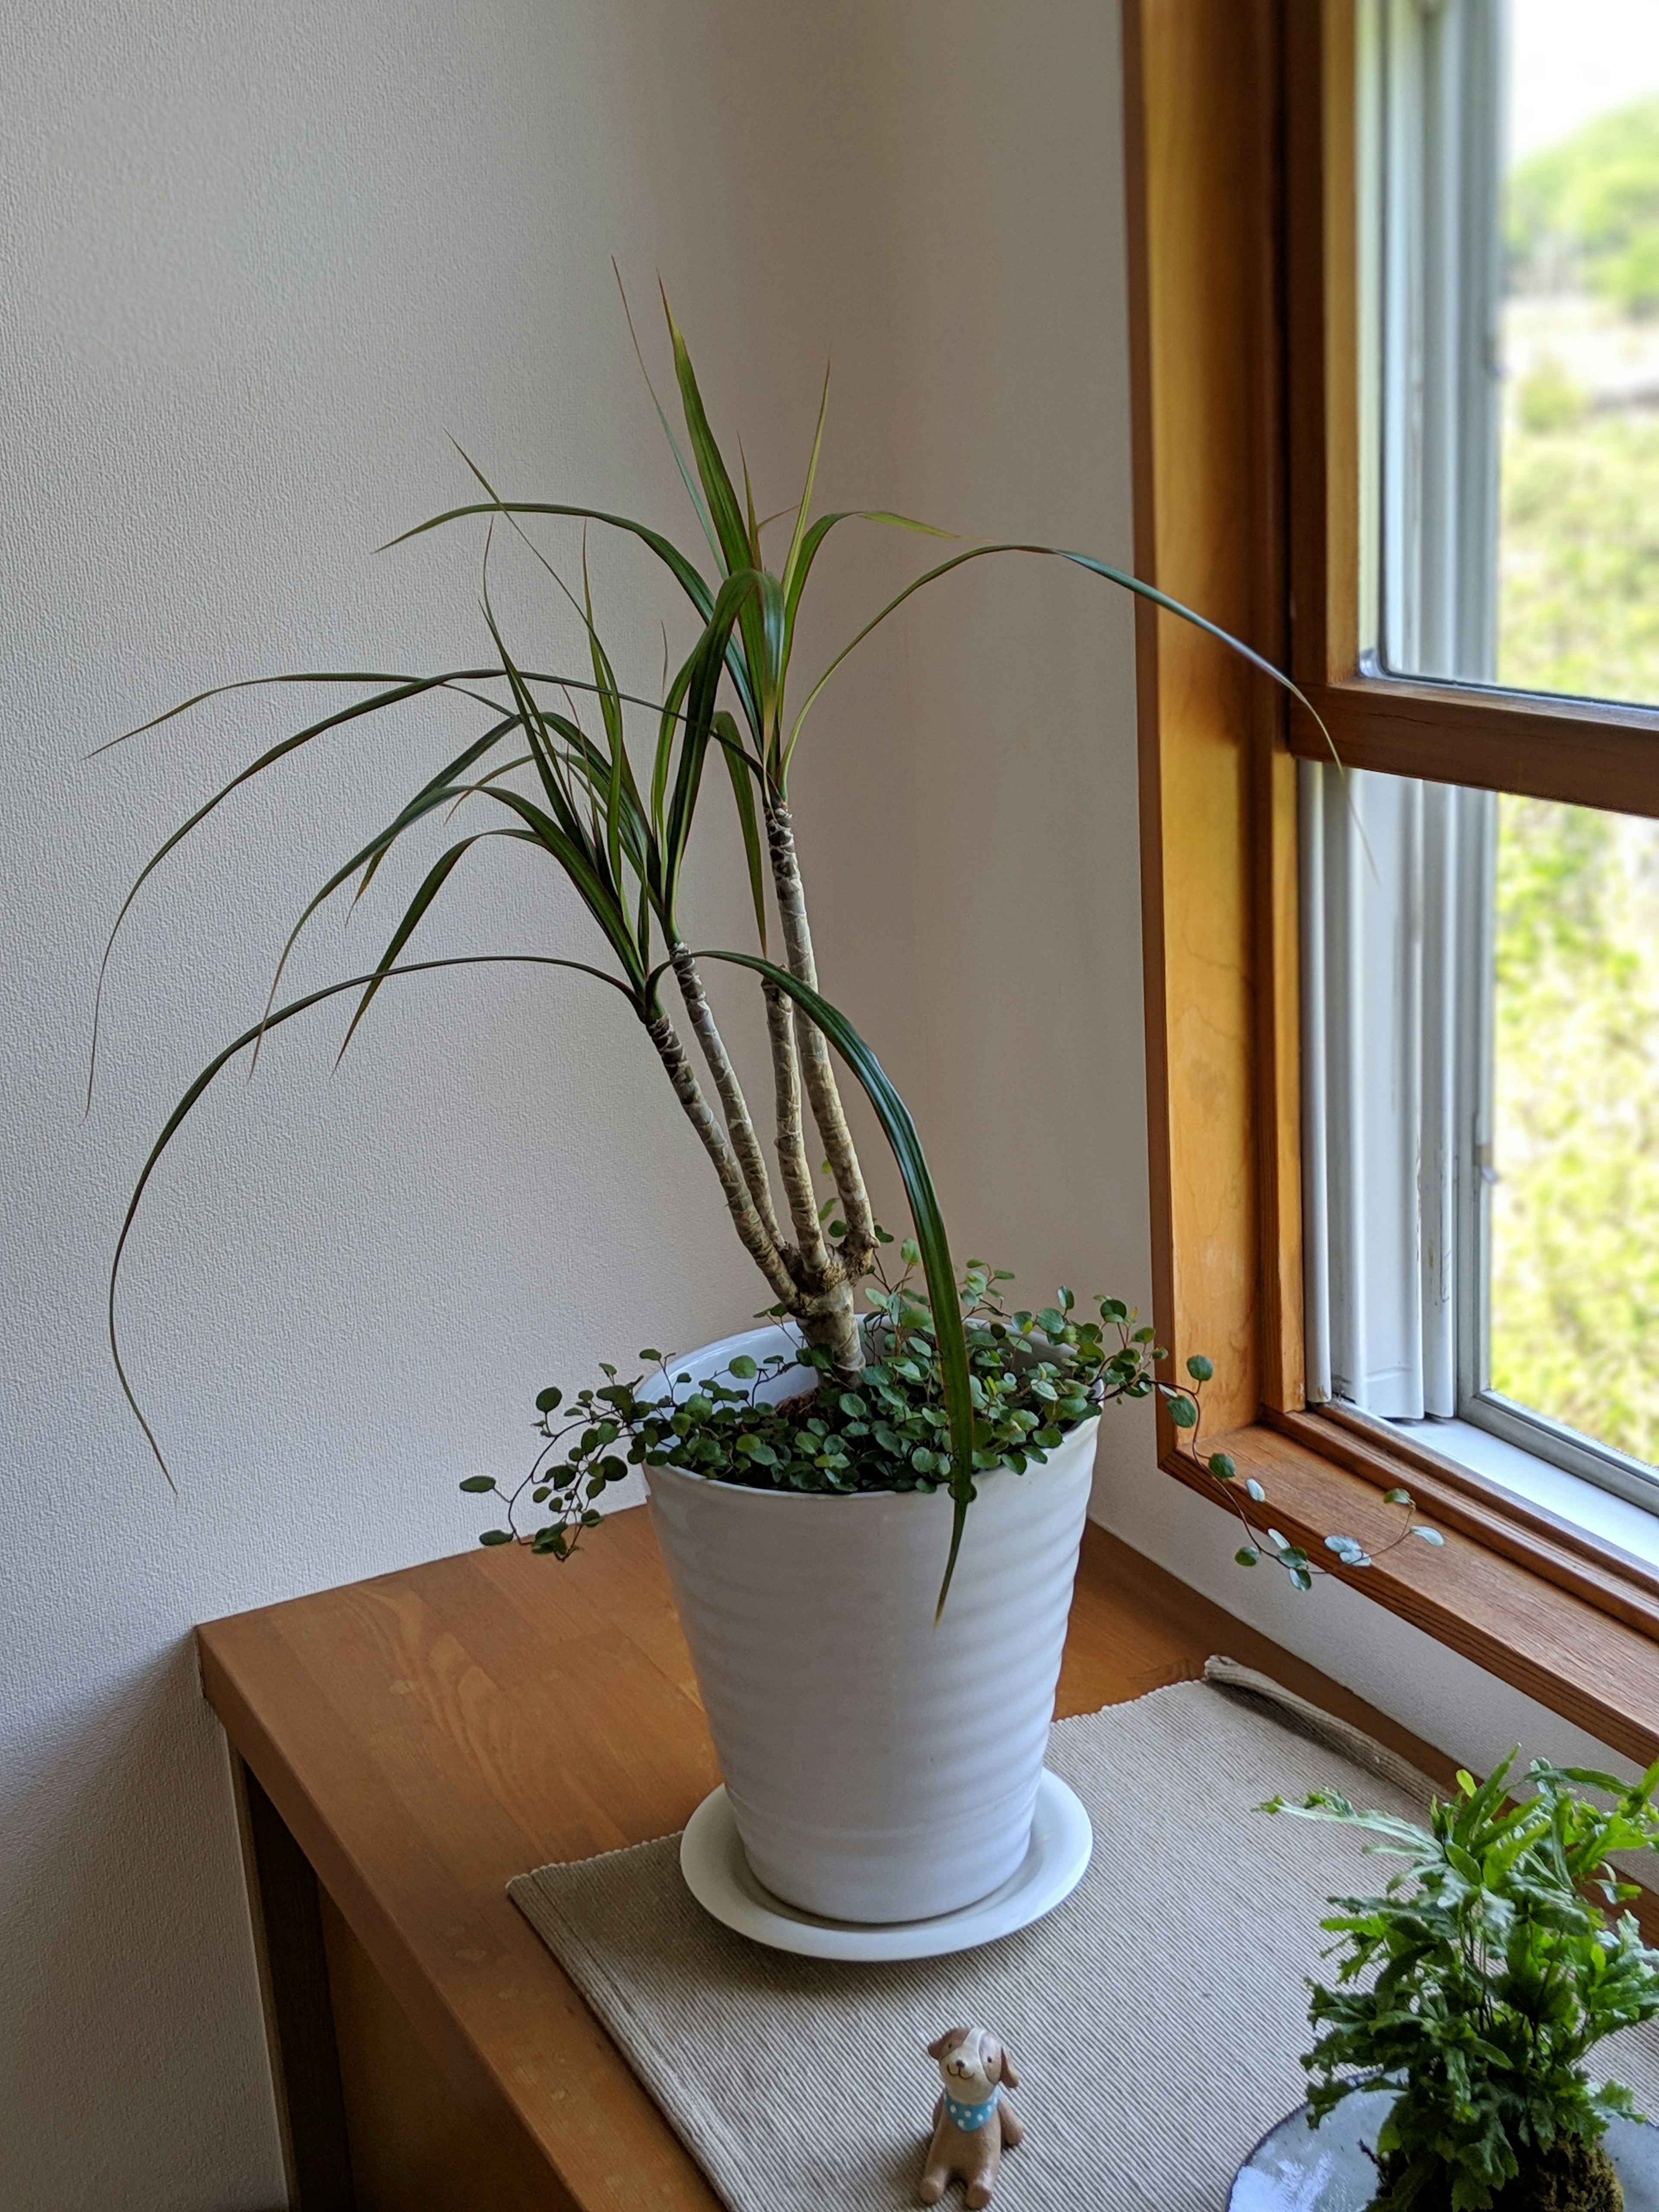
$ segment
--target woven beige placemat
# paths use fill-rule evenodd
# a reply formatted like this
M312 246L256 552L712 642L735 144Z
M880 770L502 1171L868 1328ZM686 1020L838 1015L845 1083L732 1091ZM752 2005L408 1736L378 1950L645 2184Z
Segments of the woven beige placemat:
M938 2078L924 2045L948 2025L976 2021L1003 2037L1018 2069L1025 2142L1006 2158L994 2203L1012 2212L1222 2212L1232 2175L1262 2133L1303 2099L1307 1975L1316 1968L1326 1896L1380 1887L1391 1863L1362 1858L1357 1837L1334 1826L1261 1814L1263 1799L1334 1786L1360 1805L1420 1814L1430 1785L1389 1751L1246 1668L1212 1659L1204 1682L1182 1684L1053 1728L1048 1763L1082 1797L1095 1826L1095 1856L1073 1898L1037 1925L970 1954L902 1965L849 1966L796 1958L756 1946L710 1919L684 1888L677 1837L517 1877L508 1892L564 1966L732 2212L824 2212L824 2207L897 2208L913 2204ZM1659 2115L1659 2027L1629 2032L1601 2047L1601 2063Z

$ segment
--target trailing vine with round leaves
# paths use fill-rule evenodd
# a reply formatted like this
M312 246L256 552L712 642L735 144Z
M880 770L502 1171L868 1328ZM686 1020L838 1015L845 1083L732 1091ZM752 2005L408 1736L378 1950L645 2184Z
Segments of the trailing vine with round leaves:
M932 1307L915 1279L921 1253L908 1238L897 1247L902 1270L890 1274L880 1252L866 1283L862 1335L866 1358L855 1388L837 1382L827 1349L805 1344L763 1360L738 1353L716 1376L701 1378L651 1346L638 1352L642 1370L628 1379L603 1362L604 1382L571 1395L550 1384L536 1398L539 1447L529 1472L509 1489L484 1474L465 1478L462 1491L500 1498L507 1524L483 1532L484 1546L518 1541L562 1560L601 1517L599 1499L637 1467L669 1466L738 1486L824 1495L948 1490L951 1474L950 1419ZM1079 1317L1075 1293L1062 1285L1051 1306L1009 1310L1003 1289L1013 1274L970 1260L958 1285L975 1407L974 1474L1041 1465L1067 1434L1112 1402L1161 1396L1191 1458L1239 1516L1248 1540L1235 1555L1242 1565L1271 1557L1298 1590L1310 1590L1318 1565L1274 1529L1257 1532L1248 1506L1266 1501L1260 1483L1240 1480L1228 1455L1197 1451L1202 1389L1215 1371L1208 1358L1193 1356L1184 1387L1162 1380L1155 1370L1169 1356L1133 1307L1113 1297L1096 1299L1097 1318ZM1372 1564L1355 1538L1336 1535L1325 1540L1346 1566ZM1408 1532L1439 1542L1436 1532L1411 1528L1409 1497L1390 1492L1388 1501L1406 1504ZM785 1395L776 1387L783 1376L801 1374L803 1387Z
M826 1349L805 1344L760 1362L739 1353L719 1376L702 1379L650 1347L637 1355L647 1370L626 1380L602 1362L605 1382L570 1398L550 1385L536 1399L542 1446L528 1475L508 1492L487 1476L469 1477L461 1488L502 1497L508 1526L484 1532L484 1544L520 1540L563 1559L599 1517L597 1499L636 1466L672 1466L739 1486L827 1494L949 1489L951 1472L950 1418L932 1308L916 1278L921 1251L908 1238L897 1247L902 1270L890 1273L880 1252L863 1286L865 1364L854 1389L838 1384ZM1170 1392L1155 1376L1153 1333L1122 1300L1098 1299L1098 1319L1079 1319L1074 1292L1061 1287L1054 1304L1036 1311L1006 1310L1002 1289L1012 1274L969 1261L958 1285L975 1407L974 1473L1041 1464L1067 1433L1115 1400ZM804 1387L780 1398L778 1378L800 1370ZM540 1526L520 1526L525 1508L545 1510Z
M1271 1525L1258 1527L1250 1508L1267 1504L1267 1492L1255 1477L1241 1477L1231 1455L1218 1450L1206 1454L1199 1449L1202 1389L1215 1374L1212 1362L1204 1355L1193 1355L1186 1363L1189 1385L1179 1389L1161 1384L1183 1454L1228 1504L1240 1522L1245 1540L1233 1555L1239 1566L1254 1567L1265 1557L1285 1571L1293 1587L1303 1593L1311 1591L1316 1577L1334 1571ZM1389 1541L1369 1551L1354 1535L1339 1533L1325 1535L1322 1544L1344 1568L1364 1570L1413 1536L1437 1548L1444 1545L1441 1532L1416 1522L1414 1501L1409 1491L1396 1486L1382 1493L1382 1504L1403 1509L1403 1522Z

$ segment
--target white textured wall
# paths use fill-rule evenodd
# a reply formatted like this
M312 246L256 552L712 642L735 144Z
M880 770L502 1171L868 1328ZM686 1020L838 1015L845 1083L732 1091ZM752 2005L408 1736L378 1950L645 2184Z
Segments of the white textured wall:
M477 1524L454 1479L519 1465L533 1389L621 1348L714 1334L759 1303L688 1138L627 1020L576 983L483 975L389 991L340 1073L328 1074L337 1021L277 1039L252 1088L228 1080L155 1184L124 1293L128 1346L180 1486L171 1498L119 1401L100 1334L103 1273L122 1204L153 1131L203 1059L258 1007L284 921L456 727L444 709L347 738L236 801L143 899L113 966L100 1098L83 1122L80 1096L96 954L125 882L185 809L284 726L277 701L257 696L86 762L90 746L209 679L288 665L423 665L477 651L473 550L439 541L371 560L374 543L465 489L452 432L507 485L678 514L623 337L608 264L616 253L646 312L657 268L672 287L723 423L741 427L768 504L788 496L830 345L836 380L824 495L1126 556L1130 543L1115 19L1093 1L905 0L779 8L761 0L369 0L360 8L130 0L94 11L9 10L0 39L9 113L0 197L7 437L0 693L9 738L0 1033L8 1042L3 1194L5 1607L0 1616L0 2207L221 2212L275 2203L280 2184L221 1740L197 1697L191 1622L464 1546ZM799 781L827 980L884 1051L927 1125L958 1239L1023 1271L1146 1297L1146 1208L1129 623L1098 585L1028 564L959 578L878 643L819 711ZM1471 1756L1510 1735L1514 1699L1339 1591L1294 1609L1225 1570L1216 1517L1149 1472L1148 1427L1129 1413L1111 1425L1103 1510L1153 1553ZM430 946L586 948L580 918L524 872L488 862L465 881ZM916 543L850 539L826 599L841 616L901 574ZM639 565L605 552L596 573L622 632L647 646L654 609ZM390 898L347 933L325 924L295 984L374 947ZM571 643L521 572L500 590L520 635ZM741 904L706 882L700 927L740 937Z
M522 1463L534 1389L644 1341L699 1340L761 1303L703 1165L641 1039L592 986L498 974L408 985L331 1078L337 1020L283 1036L252 1086L228 1079L158 1180L136 1239L123 1304L131 1360L180 1485L171 1498L118 1397L100 1335L102 1279L125 1196L164 1112L214 1048L257 1012L287 917L462 726L452 708L337 740L233 805L143 899L113 964L100 1096L88 1122L80 1101L97 951L125 883L185 809L284 726L280 702L255 696L86 762L92 745L209 680L282 667L427 665L479 653L475 539L370 557L379 540L466 491L451 432L507 484L682 517L681 496L629 352L609 261L622 261L648 332L659 267L773 506L804 463L825 353L836 345L839 433L824 489L868 500L883 481L894 337L886 301L882 9L677 0L373 0L346 9L313 0L116 0L99 9L6 10L0 47L8 117L0 192L5 447L0 692L7 741L0 1031L6 1042L0 1653L0 2203L9 2212L218 2212L276 2203L281 2185L221 1738L198 1698L191 1622L466 1546L480 1522L457 1477ZM580 919L525 872L488 861L465 881L431 949L518 944L588 951ZM641 563L595 550L599 591L654 686L660 661ZM346 932L327 922L295 981L344 971L390 929L390 896ZM499 584L522 638L571 641L510 561ZM710 896L696 910L710 939L742 938L741 902Z

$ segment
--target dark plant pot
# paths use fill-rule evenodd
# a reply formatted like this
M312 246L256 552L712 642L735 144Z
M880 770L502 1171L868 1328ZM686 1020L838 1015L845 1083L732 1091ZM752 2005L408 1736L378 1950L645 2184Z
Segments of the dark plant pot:
M1388 2091L1350 2096L1316 2131L1309 2126L1305 2105L1283 2120L1258 2145L1234 2181L1227 2212L1369 2212L1375 2206L1386 2212L1387 2199L1378 2197L1379 2172L1365 2145L1372 2145L1392 2100ZM1659 2127L1615 2120L1603 2141L1623 2192L1624 2212L1659 2212ZM1534 2212L1536 2206L1566 2212L1575 2201L1570 2197L1522 2197L1516 2187L1498 2200L1493 2212ZM1418 2197L1416 2212L1440 2212L1425 2194Z

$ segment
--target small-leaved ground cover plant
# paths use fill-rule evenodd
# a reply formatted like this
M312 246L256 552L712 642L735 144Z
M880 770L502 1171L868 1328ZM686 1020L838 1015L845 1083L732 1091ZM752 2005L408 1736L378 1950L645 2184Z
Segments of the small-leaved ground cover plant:
M486 1544L528 1536L535 1549L568 1557L583 1528L598 1522L597 1498L635 1465L669 1466L741 1486L828 1494L933 1490L951 1485L951 1443L932 1309L914 1279L920 1254L906 1239L896 1279L880 1270L866 1286L863 1364L852 1387L835 1374L828 1348L803 1343L794 1358L735 1356L719 1376L700 1379L649 1347L638 1355L650 1370L625 1382L608 1365L605 1386L580 1391L568 1405L556 1385L543 1390L537 1400L543 1446L528 1476L504 1497L509 1526L485 1533ZM1044 1310L1006 1311L1000 1291L1012 1275L970 1261L959 1289L975 1415L975 1474L1005 1465L1023 1474L1109 1401L1183 1395L1155 1377L1154 1363L1165 1356L1121 1300L1100 1298L1097 1319L1078 1318L1075 1294L1064 1287ZM778 1377L805 1370L805 1388L779 1397ZM460 1487L482 1493L498 1490L490 1477L470 1477ZM526 1530L518 1518L524 1510L546 1509L542 1525Z
M1374 2148L1380 2171L1376 2212L1619 2212L1624 2196L1601 2141L1610 2119L1639 2118L1628 2087L1594 2080L1584 2062L1594 2047L1613 2031L1659 2016L1659 1953L1645 1946L1628 1905L1638 1891L1611 1865L1613 1856L1659 1843L1659 1761L1635 1784L1593 1771L1532 1763L1527 1794L1507 1802L1504 1789L1518 1753L1512 1752L1480 1785L1460 1771L1456 1799L1433 1806L1428 1829L1379 1812L1360 1813L1335 1791L1319 1791L1297 1805L1275 1798L1264 1809L1358 1826L1380 1838L1369 1847L1406 1862L1379 1896L1336 1899L1322 1926L1340 1939L1329 1953L1341 1960L1334 1987L1310 1982L1315 2046L1305 2056L1315 2125L1352 2091L1390 2087L1398 2093Z
M538 1393L537 1431L543 1441L529 1474L511 1489L484 1475L465 1478L461 1490L500 1498L507 1523L483 1533L486 1546L519 1540L563 1559L600 1517L598 1499L636 1466L670 1466L740 1486L818 1493L932 1491L951 1483L951 1424L933 1312L917 1276L920 1250L908 1238L898 1246L899 1272L889 1271L879 1251L863 1289L868 1310L860 1325L864 1363L853 1386L835 1372L828 1348L804 1342L793 1358L735 1356L719 1375L701 1378L649 1346L637 1354L645 1371L626 1381L607 1363L605 1384L566 1395L556 1384ZM1200 1354L1188 1358L1184 1388L1159 1380L1156 1369L1168 1356L1134 1310L1114 1297L1097 1299L1097 1319L1079 1315L1076 1294L1063 1285L1042 1310L1008 1309L1004 1289L1013 1273L969 1260L957 1288L975 1412L974 1474L1041 1465L1067 1433L1113 1402L1161 1395L1192 1461L1231 1503L1246 1537L1236 1556L1242 1565L1270 1558L1300 1590L1310 1589L1320 1565L1277 1529L1258 1530L1251 1512L1266 1495L1224 1452L1200 1453L1196 1445L1203 1387L1214 1365ZM1326 1544L1346 1565L1373 1564L1355 1538L1334 1535ZM1395 1544L1411 1533L1439 1542L1437 1533L1413 1525L1410 1495L1396 1490L1387 1499L1406 1510ZM793 1395L775 1389L780 1376L805 1370L807 1379ZM877 1226L878 1248L895 1241Z

